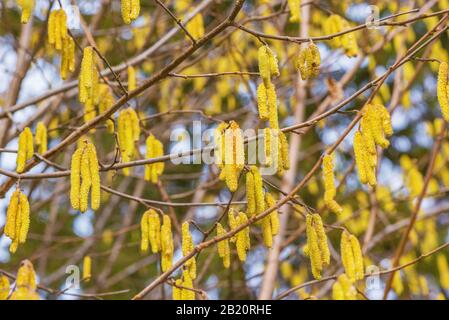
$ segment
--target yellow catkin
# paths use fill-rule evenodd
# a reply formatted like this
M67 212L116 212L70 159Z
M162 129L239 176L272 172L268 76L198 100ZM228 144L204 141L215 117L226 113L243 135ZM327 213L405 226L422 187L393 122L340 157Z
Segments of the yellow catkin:
M346 274L341 274L333 285L332 290L332 296L333 300L356 300L357 294L357 292L354 286L352 281L348 278Z
M447 260L444 254L438 254L437 257L437 266L439 274L440 284L442 288L446 290L449 289L449 268Z
M279 231L279 220L278 211L274 210L267 216L262 219L262 231L264 243L268 248L271 248L273 243L273 238ZM270 208L276 205L276 202L274 198L268 191L265 195L265 200L266 208Z
M270 83L266 86L267 94L267 102L268 112L269 124L271 129L279 129L278 115L277 104L277 98L274 84Z
M127 24L129 24L131 23L131 19L130 15L131 11L131 1L133 0L121 0L121 13L123 21Z
M182 279L177 279L172 287L172 299L175 300L181 300L182 298L182 288L179 286L182 286Z
M38 153L40 154L44 154L47 150L47 143L48 145L47 136L47 129L44 123L39 121L36 128L36 132L35 137L36 146L38 146Z
M27 127L19 134L18 149L16 161L17 168L16 169L17 173L22 173L25 169L26 162L32 158L34 154L34 150L33 137L32 133L29 127Z
M92 261L90 256L85 256L83 259L83 281L87 281L86 282L90 281L91 277L91 271Z
M28 200L25 194L21 193L20 189L16 189L11 198L7 211L6 223L5 228L5 235L9 237L12 241L9 249L11 253L15 253L19 245L25 243L29 229L30 221L30 208Z
M364 266L363 257L359 241L358 240L355 236L351 234L350 237L350 241L354 259L355 275L355 280L360 280L364 278Z
M113 95L108 85L104 84L100 84L99 87L99 96L100 96L99 100L98 109L100 114L103 114L109 110L113 105L115 100ZM108 119L107 121L106 119L107 132L113 134L115 130L114 121L110 119Z
M0 276L0 301L2 300L6 300L9 295L10 289L10 283L9 278L2 274Z
M238 256L241 261L246 261L247 252L250 248L249 227L245 227L244 229L238 232L235 236L235 240L237 251ZM229 218L229 222L231 230L241 225L246 223L248 220L246 214L243 212L239 212L237 216L234 216L234 213L230 211L228 216Z
M130 107L125 109L120 112L117 120L118 124L118 140L121 152L122 162L128 162L133 159L136 152L135 142L139 140L140 131L139 119L135 110ZM129 173L129 168L124 168L123 173L128 176Z
M270 72L270 76L278 77L280 74L279 68L278 65L278 61L276 56L274 52L268 47L267 46L267 51L269 58Z
M83 51L83 56L81 64L81 68L79 78L79 101L83 103L87 101L87 100L91 98L91 90L93 86L93 70L94 66L93 55L93 51L92 47L85 47Z
M260 83L257 89L257 100L259 115L260 119L264 120L268 120L268 114L267 95L267 91L265 86L264 83Z
M240 173L244 166L245 161L244 148L242 133L238 125L235 121L230 121L229 126L224 133L224 161L223 172L225 181L227 186L231 192L236 192L238 185L238 180Z
M141 230L141 245L140 247L142 252L144 252L148 251L149 245L149 210L142 215L140 226Z
M217 245L218 253L220 258L222 258L224 267L229 269L230 265L230 250L228 238L218 242ZM226 231L223 226L219 223L217 223L217 237L219 237L223 236L226 232Z
M184 269L182 278L183 278L182 286L183 286L181 293L181 300L195 300L195 291L191 290L193 289L193 280L190 276L190 274L186 269L185 271Z
M333 155L326 154L323 158L323 177L325 193L324 194L324 201L327 208L336 214L340 214L343 210L341 207L334 199L336 195L336 189L334 179L333 167L334 167L333 160L334 162Z
M287 170L290 169L289 147L287 138L285 134L281 131L279 131L279 161L279 165L283 170Z
M49 16L48 20L47 33L48 41L51 45L55 44L56 38L56 12L58 11L52 11Z
M295 63L297 71L299 71L302 79L304 80L317 77L319 73L321 61L320 53L318 47L312 42L306 46L301 48Z
M264 45L258 48L258 60L259 72L260 76L262 79L264 84L266 85L271 82L271 77L270 56L267 50L269 50L267 46Z
M354 281L356 277L355 268L355 264L354 255L350 238L351 235L348 232L344 231L341 237L340 248L342 263L344 267L346 275L353 281Z
M162 272L167 271L172 265L174 247L173 242L173 237L171 227L171 221L169 215L163 215L163 222L161 228L161 268Z
M146 139L146 158L148 159L160 157L164 155L163 144L155 136L151 135ZM159 176L163 173L165 166L164 162L159 162L145 165L145 172L144 176L145 180L150 181L155 184L158 182Z
M131 4L130 17L131 20L134 20L138 18L140 13L140 0L131 0Z
M366 184L368 182L367 175L367 171L366 162L366 157L364 144L362 135L360 131L356 131L354 138L353 144L354 148L355 160L357 167L359 179L362 184Z
M322 256L320 250L318 242L318 237L313 223L313 219L312 215L307 215L306 220L306 224L307 246L307 250L311 263L311 267L313 276L317 279L321 279L321 273L323 266Z
M313 221L313 225L315 229L317 237L318 244L320 251L323 265L328 265L330 262L330 253L327 241L327 237L323 226L322 220L319 214L313 214L312 217Z
M29 260L23 260L17 274L15 289L10 298L12 300L39 300L40 298L36 290L37 287L36 282L36 277L33 265Z
M265 202L263 190L263 180L261 175L260 172L256 166L251 166L250 169L254 179L254 187L255 203L256 209L255 214L259 214L266 210L265 209Z
M191 253L194 249L194 244L192 236L189 229L189 222L185 221L182 225L182 252L183 256L186 256ZM191 257L185 264L185 266L189 272L190 278L195 280L196 276L196 262L195 257Z
M437 85L437 95L443 117L446 122L449 122L449 107L448 84L448 63L442 61L439 66Z
M214 151L214 159L217 166L221 169L223 169L224 165L224 154L225 144L224 133L228 125L224 122L222 122L215 128L214 133L214 142L215 146Z
M186 29L192 37L196 40L197 40L203 37L205 32L203 17L201 14L197 14L186 24Z
M288 0L288 4L290 11L290 19L289 17L290 22L299 22L300 20L300 16L301 0Z
M68 72L74 72L75 68L75 44L73 39L69 36L63 39L61 61L60 74L62 79L65 80L67 79Z
M128 77L128 92L130 92L136 89L137 85L136 84L136 72L134 67L130 66L129 65L127 69Z
M81 141L77 149L72 156L71 167L71 187L70 194L71 204L74 209L84 213L88 207L89 192L91 192L91 206L92 210L98 210L101 200L99 168L96 152L94 145L87 140Z
M161 224L159 216L154 209L147 210L148 214L148 236L149 240L152 250L153 253L156 253L160 251L161 247Z
M35 5L35 0L18 0L17 2L19 6L20 6L22 11L21 16L21 23L24 24L28 23L29 20L33 12Z

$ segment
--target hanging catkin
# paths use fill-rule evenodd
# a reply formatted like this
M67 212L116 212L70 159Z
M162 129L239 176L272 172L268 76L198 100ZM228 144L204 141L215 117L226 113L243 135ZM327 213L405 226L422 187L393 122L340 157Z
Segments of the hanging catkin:
M151 249L153 253L159 252L161 247L161 225L159 216L154 209L149 209L142 215L141 222L141 251L145 252L148 251L149 245L151 245Z
M246 261L247 252L250 248L250 244L249 225L240 231L236 233L234 237L231 238L231 242L235 242L238 256L240 261ZM247 223L248 219L246 214L244 212L240 212L237 214L235 214L234 210L229 210L228 217L228 223L231 230L236 228L243 224Z
M324 194L324 201L327 208L336 214L340 214L343 210L341 207L334 199L336 195L336 189L334 179L334 171L333 173L334 163L333 165L334 159L333 155L326 154L323 158L323 177L325 193Z
M99 166L95 146L86 139L80 142L79 146L72 156L71 167L71 189L70 194L71 204L74 209L84 213L87 210L88 206L89 191L91 194L91 209L96 211L99 207L101 194L100 183Z
M31 131L29 127L27 127L19 134L18 144L18 148L16 162L17 167L16 169L17 173L21 173L25 170L25 166L27 161L33 158L34 153L34 149L33 136Z
M10 290L10 283L9 278L2 274L0 274L0 301L5 300L8 298Z
M353 287L353 282L348 278L346 274L341 274L337 279L337 280L333 285L332 290L332 294L333 300L356 300L357 292L354 286Z
M83 278L82 276L83 281L87 282L90 281L91 277L91 272L92 260L90 256L85 256L83 259Z
M353 57L357 56L358 52L358 46L353 32L349 32L339 36L333 37L330 42L333 48L337 48L342 47L348 57ZM342 17L336 14L332 14L324 21L323 28L324 32L328 35L332 35L348 29L350 28L348 21Z
M158 140L155 136L150 134L146 140L146 159L156 158L164 155L163 145L161 141ZM155 162L157 163L146 164L145 167L145 177L144 175L145 180L150 181L155 184L158 182L159 176L163 173L165 166L165 162Z
M321 218L318 214L309 214L306 218L307 249L309 257L311 261L312 275L317 279L321 279L321 272L324 266L330 264L330 254L327 242L327 238L324 229Z
M137 114L134 109L130 107L120 111L117 121L118 123L118 140L121 152L122 162L128 162L133 159L136 152L135 144L139 139L140 133L140 129L139 120ZM123 171L124 175L129 175L129 168L124 168Z
M171 221L169 215L163 215L163 221L161 229L161 268L162 272L166 271L172 266L173 254L174 251L173 238L171 227Z
M35 272L32 263L28 260L23 260L17 273L15 288L14 292L11 295L10 300L41 300L36 290L37 289L36 278Z
M195 300L195 292L193 289L193 279L192 279L188 270L183 270L182 281L182 285L183 287L181 291L181 300Z
M11 197L9 205L7 209L6 218L6 222L4 231L6 236L8 236L12 241L9 249L11 253L15 253L17 249L19 244L23 244L26 241L30 223L30 208L28 200L25 194L21 192L18 187L13 193Z
M192 236L189 229L189 222L185 221L182 225L182 252L183 256L186 256L191 253L194 249L194 244ZM184 265L185 267L188 271L191 279L195 279L196 277L196 262L195 257L193 257L186 261Z
M35 141L38 148L38 153L42 155L43 154L47 151L47 143L48 145L47 136L47 129L45 125L41 120L37 125L36 128Z
M129 24L134 20L138 18L140 11L140 0L121 0L121 11L122 17L125 23Z
M224 267L229 269L230 265L230 253L229 240L225 239L220 241L217 244L218 253L220 258L222 258ZM223 226L219 223L217 223L217 237L219 237L223 236L226 232L226 231Z
M265 210L265 203L263 189L263 181L260 172L256 166L250 166L250 170L246 174L247 212L248 216L251 217L255 214L259 214Z
M448 84L448 68L449 68L447 63L443 61L440 63L439 67L437 85L437 95L438 99L441 109L443 117L446 122L449 122L449 107Z
M319 75L321 60L320 53L318 48L312 41L306 46L301 48L295 63L297 71L299 71L302 79L304 80L317 77Z
M272 211L272 212L261 220L263 240L266 247L271 248L273 243L273 238L279 231L279 218L277 209ZM265 195L265 206L267 209L272 207L276 205L276 201L271 194L267 192Z
M299 22L300 20L300 16L301 0L288 0L288 5L290 12L290 16L289 21L292 22Z
M22 24L26 24L29 20L33 12L35 5L35 0L17 0L18 7L19 6L20 6L22 11L21 16L21 22Z
M341 255L342 263L344 267L346 275L353 281L363 279L364 277L364 273L363 258L361 250L360 245L357 238L353 235L348 233L347 231L343 231L340 244L341 250Z

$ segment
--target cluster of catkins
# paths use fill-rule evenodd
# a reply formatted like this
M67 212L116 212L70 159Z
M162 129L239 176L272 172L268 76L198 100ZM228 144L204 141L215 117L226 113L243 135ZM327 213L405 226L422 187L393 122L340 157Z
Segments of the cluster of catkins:
M28 260L23 260L20 265L17 275L16 282L14 287L14 291L10 294L11 286L9 279L4 275L0 275L0 300L40 300L40 297L37 291L36 276L32 263Z
M30 208L28 200L26 195L18 188L13 192L11 197L9 205L7 209L6 218L5 230L4 231L6 236L10 238L12 242L9 249L11 253L16 252L19 244L25 243L27 236L29 228L30 222Z
M80 141L77 149L72 156L71 163L71 175L70 177L71 181L70 198L72 207L81 212L85 212L88 207L89 192L91 192L91 210L97 210L100 205L100 197L101 193L100 188L100 180L99 167L96 150L94 145L86 139Z
M147 251L150 245L153 253L161 252L161 268L163 272L167 271L172 265L174 247L170 216L166 215L162 215L162 225L158 214L154 209L150 209L143 214L141 220L141 251Z
M238 181L240 173L243 169L245 164L245 158L243 137L239 125L234 121L230 121L229 124L224 122L220 123L214 131L215 150L214 153L215 160L217 165L221 170L219 178L225 181L227 186L231 192L237 191Z
M367 104L363 110L363 114L360 125L360 130L356 131L354 138L354 153L360 181L363 185L367 183L372 186L376 185L377 181L375 172L377 163L377 154L376 145L386 149L389 145L389 141L385 138L393 134L390 115L388 111L383 105L377 104Z
M354 34L351 32L342 35L334 37L330 41L331 46L335 48L342 48L345 52L348 57L353 57L357 56L359 50ZM326 34L336 34L348 29L350 28L348 21L339 15L335 14L331 14L325 21L323 25L323 29Z
M130 24L131 22L139 17L140 9L140 0L121 0L121 13L123 20L126 24Z
M51 11L48 21L48 40L49 44L54 45L55 49L61 52L61 63L60 74L62 79L65 80L69 71L74 73L75 67L75 44L73 38L68 34L67 27L67 15L63 9Z
M164 154L163 146L162 142L157 139L154 135L150 134L146 140L146 159L160 157ZM159 176L163 173L165 166L165 162L158 162L154 163L145 165L145 180L150 181L155 184L158 182Z
M276 168L277 173L281 175L284 171L290 169L289 147L287 138L283 132L279 130L275 129L268 128L264 128L264 137L265 159L265 163L262 163L266 166Z
M47 129L43 122L39 122L36 127L36 132L35 137L33 142L33 135L30 128L26 127L19 135L18 145L18 149L16 161L16 172L20 173L24 172L27 161L33 158L34 152L34 143L38 148L38 154L44 154L47 150Z

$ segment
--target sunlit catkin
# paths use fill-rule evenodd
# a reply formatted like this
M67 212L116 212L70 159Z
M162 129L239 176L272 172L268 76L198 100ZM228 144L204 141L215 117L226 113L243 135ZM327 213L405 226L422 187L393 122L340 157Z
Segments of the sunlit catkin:
M440 253L441 254L438 254L436 258L437 262L437 266L439 275L440 285L445 290L449 289L449 268L447 260L444 254Z
M238 185L238 181L240 173L244 166L245 160L243 137L241 129L235 121L230 121L229 126L224 132L217 142L219 143L224 153L220 152L223 157L222 174L220 174L220 178L224 179L228 188L232 192L236 192ZM223 145L220 144L224 141Z
M141 251L145 252L148 251L149 244L151 246L152 252L155 253L159 252L161 247L161 225L159 216L154 209L149 209L142 215L141 222Z
M230 253L229 240L225 239L218 242L217 245L219 257L223 259L223 265L226 269L230 267ZM217 237L220 237L227 233L223 226L219 223L217 223Z
M130 92L136 89L137 85L136 84L136 72L134 67L132 66L128 66L127 70L128 76L128 92Z
M37 289L36 278L35 272L32 263L28 260L23 260L17 273L16 283L14 292L11 295L10 300L39 300L40 298L36 290Z
M307 45L301 48L295 63L296 68L300 73L302 79L304 80L317 77L319 73L321 61L320 53L318 47L312 42Z
M363 279L364 275L363 257L358 239L354 235L350 234L346 231L343 231L341 238L340 246L342 263L344 267L346 275L353 281Z
M10 283L9 278L2 274L0 274L0 301L2 300L6 300L9 295L10 289Z
M279 231L279 218L277 208L270 213L270 214L263 218L261 222L262 228L262 233L265 246L271 249L273 242L273 238ZM265 202L266 208L270 208L275 206L276 202L274 198L268 191L265 195Z
M68 72L74 72L75 70L75 44L73 39L69 36L63 39L62 48L61 62L60 73L61 77L63 80L67 79Z
M182 287L183 287L181 291L181 300L195 300L195 292L193 289L193 279L192 279L188 270L183 270L182 281Z
M333 155L326 154L323 158L323 172L324 190L325 188L324 197L324 201L327 208L336 214L340 214L343 210L341 207L334 199L336 195L336 189L334 179L334 172L333 174L334 163L333 165L334 159Z
M263 181L260 172L256 166L251 166L250 169L246 175L247 183L247 202L248 200L247 213L249 217L253 216L255 214L259 214L265 210L265 205L263 189Z
M93 104L93 98L97 93L96 89L98 84L98 75L95 64L95 56L94 51L92 47L89 46L84 48L83 52L83 56L81 64L81 68L79 78L79 102L86 103L89 99L91 104Z
M164 155L163 145L161 141L158 140L155 136L150 134L146 140L146 159L156 158ZM150 181L155 184L158 182L159 176L163 173L165 166L165 162L155 162L157 163L145 164L145 172L144 176L145 180Z
M86 139L80 143L79 146L72 156L71 167L71 185L70 196L72 207L76 210L83 212L87 210L89 193L91 193L91 206L92 210L96 210L99 208L101 195L100 186L99 166L95 146Z
M194 249L194 244L192 236L189 229L189 222L185 221L182 225L182 252L183 256L186 256L191 253ZM186 261L185 265L190 275L191 280L196 278L196 262L195 257L193 257Z
M44 154L47 150L47 143L48 145L47 138L47 129L44 123L40 121L37 125L36 129L35 140L36 145L38 148L38 153L40 154Z
M126 24L129 24L134 20L138 18L140 11L140 0L121 0L121 12L123 20Z
M163 222L161 228L161 268L162 272L166 271L172 266L173 254L174 251L173 238L171 227L171 221L169 215L163 215Z
M25 169L26 162L32 158L34 154L34 150L33 137L32 133L29 127L26 127L19 135L18 148L16 162L17 167L16 169L17 173L22 173Z
M91 274L92 260L90 256L85 256L83 259L83 281L87 282L90 281L91 277Z
M25 194L23 193L17 188L13 193L11 197L10 202L7 209L6 218L6 222L4 231L6 236L8 236L12 241L9 249L11 253L15 253L19 245L25 243L26 241L30 223L30 208L28 200Z
M17 4L20 6L22 11L21 16L21 22L22 24L26 24L29 20L33 12L35 5L35 0L17 0Z
M257 89L257 100L259 115L260 119L264 120L268 120L268 112L267 95L267 91L264 83L260 83Z
M330 252L328 246L327 239L322 222L321 217L317 214L309 214L306 218L306 226L307 242L308 254L311 261L312 275L317 279L321 279L321 272L324 265L328 265L330 262Z
M437 95L438 99L441 109L443 117L446 122L449 122L449 107L448 84L448 63L444 61L440 63L439 67L437 85Z
M235 242L238 256L240 261L246 261L247 252L250 248L250 244L249 225L240 231L236 233L234 237L231 238L230 242ZM228 223L231 230L235 229L241 225L246 224L248 220L247 216L244 212L240 212L237 214L231 209L228 214Z
M128 162L133 159L133 158L136 153L135 142L139 141L140 131L140 127L139 120L137 114L133 108L130 107L120 111L117 121L118 123L118 140L121 153L122 162ZM130 174L129 173L129 168L124 168L122 172L126 175Z
M346 274L341 274L333 285L332 290L332 296L333 300L356 300L357 295L357 291L353 284L353 283L348 277Z

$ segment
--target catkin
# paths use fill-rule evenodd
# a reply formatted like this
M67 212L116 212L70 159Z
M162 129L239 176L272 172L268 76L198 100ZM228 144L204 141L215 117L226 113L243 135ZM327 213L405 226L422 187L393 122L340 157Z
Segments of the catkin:
M333 163L334 159L333 155L326 154L323 158L323 177L325 193L324 194L324 201L327 208L336 214L340 214L343 210L341 207L334 199L336 195L336 189L334 180L334 176L333 169L334 165Z
M118 140L121 152L122 162L127 162L131 160L134 156L136 152L135 142L139 140L140 133L140 129L139 120L136 112L130 107L121 111L120 112L117 120L118 124ZM130 174L129 173L129 168L124 168L122 172L126 175Z
M304 80L317 77L319 73L321 61L320 53L318 48L312 41L306 46L301 48L297 58L295 62L296 69L300 72L301 78Z
M328 265L330 262L330 253L327 242L327 238L324 229L321 218L318 214L309 214L306 218L307 251L311 261L312 275L317 279L321 279L321 272L324 265Z
M182 225L182 252L183 256L186 256L191 253L194 249L194 244L192 236L190 233L189 226L189 222L185 221ZM195 257L193 257L186 261L185 266L187 269L189 273L191 279L195 279L196 277L196 262Z
M439 67L437 85L437 95L443 117L446 122L449 122L449 107L448 84L448 67L449 69L448 63L444 61L440 63Z
M193 289L193 280L190 275L190 273L186 270L183 271L182 279L183 277L182 285L183 287L181 291L181 300L195 300L195 291L191 289Z
M67 79L68 72L74 72L75 70L75 44L73 39L69 36L63 39L62 49L61 62L60 73L61 77L63 80Z
M48 145L47 136L47 129L44 123L40 121L37 125L36 130L35 139L36 145L38 148L38 153L40 154L44 154L47 150L47 143Z
M341 238L340 246L342 263L344 267L346 275L353 281L363 279L364 275L363 258L359 242L355 236L350 234L346 231L343 231Z
M125 23L129 24L134 20L138 18L140 11L140 0L121 0L121 11L122 17Z
M12 241L9 249L11 253L15 253L17 249L19 244L25 243L27 238L30 222L30 208L28 200L25 194L20 191L20 189L16 189L13 193L11 197L10 202L7 209L6 218L5 230L4 231L6 236L8 236Z
M220 258L222 258L224 267L229 269L230 265L230 250L228 238L220 241L217 244L218 253ZM217 223L217 237L219 237L223 236L226 232L226 231L223 226L219 223Z
M203 37L205 32L204 23L202 14L198 13L187 23L186 28L186 29L192 37L196 40L197 40Z
M100 184L99 167L95 146L86 139L80 142L78 149L77 149L72 156L71 167L71 187L70 194L71 204L74 209L84 213L87 210L89 193L91 193L91 209L96 211L99 207L101 198Z
M10 290L10 283L9 278L2 274L0 276L0 302L1 300L5 300L8 298Z
M164 155L163 144L153 135L149 135L146 141L146 159L148 159L160 157ZM144 176L145 180L150 181L155 184L158 182L159 176L163 173L165 166L164 162L156 162L158 163L145 164L145 172Z
M87 282L90 281L91 277L91 269L92 261L90 256L85 256L83 259L83 276L82 280Z
M16 283L14 292L11 295L10 300L39 300L40 298L36 290L37 287L36 282L36 277L33 265L29 260L25 260L21 262L21 265L17 273Z
M160 220L159 216L154 209L150 209L145 212L142 216L141 221L141 251L145 252L148 251L149 243L151 246L152 252L155 253L159 252L161 247L161 227Z
M264 243L268 248L271 248L273 243L273 238L279 231L279 218L277 210L273 210L270 214L263 218L261 223L262 225L262 231ZM276 202L274 198L268 191L265 195L265 204L266 208L270 208L276 205Z
M245 161L244 146L242 133L238 125L235 121L230 121L229 126L221 135L215 142L219 149L224 151L219 151L220 157L224 157L224 159L217 159L224 162L220 165L222 168L222 173L220 174L220 178L225 180L226 184L231 192L235 192L238 186L238 180L240 173L244 166Z
M128 92L130 92L136 89L137 85L136 84L136 72L134 67L130 66L129 65L127 69L128 77Z
M268 114L267 95L267 91L265 86L264 83L260 83L257 89L257 100L259 115L260 119L264 120L268 120Z
M299 22L300 20L300 16L301 0L288 0L288 4L290 11L290 16L289 21L292 22Z
M26 163L29 160L33 158L34 152L33 136L31 131L29 127L27 127L19 134L18 149L16 161L17 168L16 169L17 173L21 173L24 172Z
M264 84L266 85L266 84L270 83L271 76L270 59L268 52L268 47L264 45L258 48L258 64L260 77L262 78Z
M332 296L333 300L356 300L357 292L354 286L353 287L353 282L348 278L346 274L341 274L337 279L333 285L332 290Z
M249 225L243 229L235 234L235 236L231 238L230 242L235 242L238 256L240 261L246 261L247 252L250 248L250 244ZM248 219L246 214L243 212L239 212L236 216L234 210L230 209L228 215L228 221L230 229L232 230L238 227L243 224L247 223Z
M22 24L26 24L29 20L33 12L35 5L35 0L17 0L17 4L20 6L22 11L21 16L21 22Z
M342 47L348 57L353 57L357 56L358 52L358 46L355 37L354 33L346 33L342 35L334 37L330 42L333 47L336 48ZM342 17L335 14L331 14L324 22L323 29L326 34L330 35L338 33L350 28L348 21Z
M173 238L171 227L171 221L169 215L163 215L163 222L161 228L161 268L162 272L166 271L172 266L173 254L174 251Z
M444 254L438 254L436 258L437 258L437 266L439 274L440 284L442 288L446 290L449 289L449 268L447 260Z

